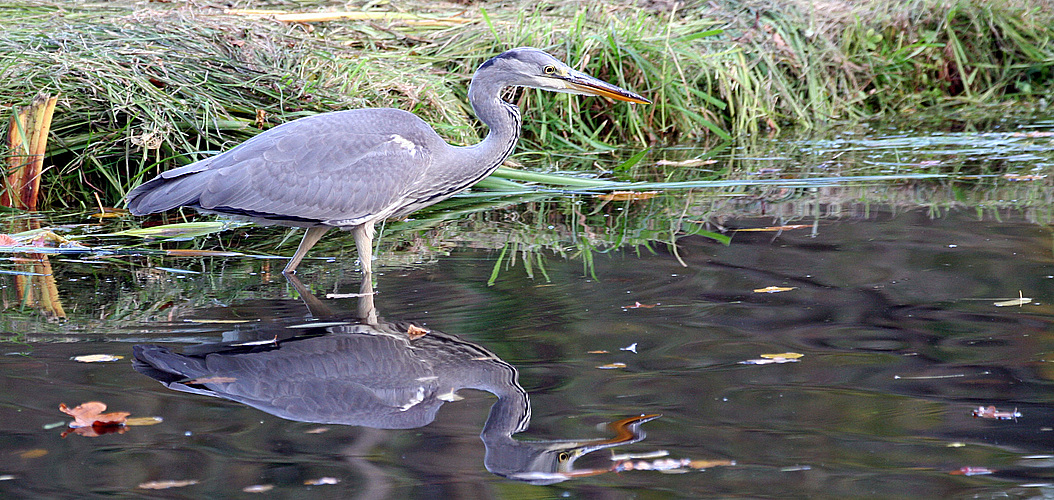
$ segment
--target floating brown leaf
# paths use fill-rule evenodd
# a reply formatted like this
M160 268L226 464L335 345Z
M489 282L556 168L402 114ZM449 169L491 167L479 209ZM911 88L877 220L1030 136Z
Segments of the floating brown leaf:
M621 369L627 367L626 363L618 362L597 366L598 369Z
M125 357L119 355L103 354L95 354L93 355L87 355L77 356L72 358L74 361L86 363L108 362L121 360Z
M1013 411L1005 411L999 410L994 406L981 406L971 412L975 418L981 418L1001 420L1016 420L1022 417L1022 415L1016 407Z
M58 409L76 419L68 425L72 428L93 427L100 425L123 425L130 413L126 412L116 412L103 414L107 407L104 403L96 401L92 401L81 404L72 409L68 408L63 402Z
M156 481L151 481L139 484L137 488L144 489L157 490L182 487L198 484L198 480L158 480Z
M733 460L692 460L688 466L694 469L705 469L720 466L733 466L737 463Z
M790 291L794 290L798 287L783 287L769 286L767 287L753 290L754 293L776 293Z
M415 340L424 336L429 333L429 329L422 328L412 324L408 327L407 334L410 340Z
M156 417L143 417L129 418L125 420L124 425L127 426L146 426L155 425L163 422L163 418L154 416Z
M758 365L787 363L794 362L798 362L803 355L799 353L790 353L772 354L761 354L759 359L752 359L741 361L738 364Z

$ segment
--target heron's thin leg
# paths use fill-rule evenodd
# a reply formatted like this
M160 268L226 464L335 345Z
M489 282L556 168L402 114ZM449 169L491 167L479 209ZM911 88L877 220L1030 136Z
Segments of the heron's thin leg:
M296 268L311 247L315 245L317 242L330 228L329 226L314 226L307 229L304 236L295 253L283 270L283 274L290 274L295 273Z
M372 274L372 243L374 232L374 222L368 222L354 227L352 231L358 250L362 268L363 274L368 275Z

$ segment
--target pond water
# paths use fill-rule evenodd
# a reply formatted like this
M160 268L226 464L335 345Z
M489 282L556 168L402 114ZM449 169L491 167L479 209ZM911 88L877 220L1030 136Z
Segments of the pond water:
M278 496L303 498L778 497L1022 498L1054 495L1054 249L1049 202L1051 162L1032 149L1020 172L1038 177L1006 187L944 182L840 185L795 191L677 192L650 199L600 202L577 195L553 196L438 224L411 236L388 233L366 298L348 234L334 235L300 266L299 280L287 280L278 272L284 261L242 256L45 255L50 270L21 253L3 261L4 341L0 346L0 495L7 497L157 496L188 497ZM140 421L95 437L68 431L69 418L57 409L97 400ZM851 148L921 157L947 155L947 140L896 147L883 143L811 142L797 150L842 156ZM285 233L273 228L239 228L214 237L213 247ZM694 224L732 236L729 245L682 229ZM954 168L975 169L977 152L961 154ZM88 363L74 358L94 354L122 356L120 360ZM91 221L87 215L43 222L49 225ZM99 233L138 222L105 220ZM987 138L966 134L953 148ZM669 240L654 236L671 227Z

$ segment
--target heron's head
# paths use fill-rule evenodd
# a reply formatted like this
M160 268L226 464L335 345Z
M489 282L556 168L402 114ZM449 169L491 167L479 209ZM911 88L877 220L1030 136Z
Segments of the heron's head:
M573 94L602 96L614 99L649 105L651 101L635 93L595 78L575 70L547 53L538 49L527 47L521 47L506 51L484 62L478 70L474 79L486 79L508 87L519 86Z

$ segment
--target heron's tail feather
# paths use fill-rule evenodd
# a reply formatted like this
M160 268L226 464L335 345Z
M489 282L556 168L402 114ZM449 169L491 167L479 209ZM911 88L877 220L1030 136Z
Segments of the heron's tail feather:
M209 371L203 358L177 354L162 346L141 344L133 346L133 366L135 370L158 380L167 385L197 378L207 375Z
M208 170L209 164L205 161L201 161L165 172L131 190L126 197L129 211L134 215L143 215L161 212L183 206L193 206L197 203L204 185L201 173Z

